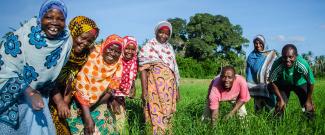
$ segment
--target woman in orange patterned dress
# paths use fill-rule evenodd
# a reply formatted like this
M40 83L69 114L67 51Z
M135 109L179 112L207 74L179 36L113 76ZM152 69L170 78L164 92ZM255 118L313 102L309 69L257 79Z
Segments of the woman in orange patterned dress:
M78 134L84 133L85 135L90 134L101 134L99 135L115 134L116 132L114 120L110 112L107 107L107 103L112 91L119 88L122 70L122 66L120 58L121 53L123 44L123 38L116 35L110 35L100 46L96 46L94 51L90 53L88 60L79 73L78 72L76 83L76 91L74 95L76 102L72 102L71 113L71 117L67 119L70 129L72 134Z

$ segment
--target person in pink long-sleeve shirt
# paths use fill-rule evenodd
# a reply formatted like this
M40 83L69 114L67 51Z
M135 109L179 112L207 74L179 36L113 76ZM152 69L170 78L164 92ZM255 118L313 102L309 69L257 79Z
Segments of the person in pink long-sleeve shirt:
M235 101L235 104L232 110L227 114L226 118L228 118L232 116L237 112L242 117L246 115L246 110L244 104L250 100L250 96L247 85L246 81L243 76L237 75L236 74L235 69L231 66L224 66L222 70L220 76L215 78L211 83L212 83L211 88L209 95L209 107L211 111L211 118L213 125L218 117L219 107L219 103L225 101Z

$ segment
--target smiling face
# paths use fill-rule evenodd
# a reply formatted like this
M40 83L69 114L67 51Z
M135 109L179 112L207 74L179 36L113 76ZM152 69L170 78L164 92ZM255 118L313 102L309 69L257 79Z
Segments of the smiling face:
M296 61L296 57L297 57L295 52L294 49L291 48L289 49L288 50L283 52L282 57L282 61L287 68L288 68L292 67L294 62Z
M79 54L83 53L88 50L89 50L89 49L91 45L95 40L96 39L96 35L92 34L89 30L88 32L83 33L80 35L74 38L73 39L73 47L74 53Z
M232 88L233 83L235 79L235 74L232 70L228 69L225 70L227 71L224 71L221 75L221 80L223 88L228 91Z
M263 42L258 39L257 39L255 40L254 41L254 49L259 52L262 52L264 50L264 46Z
M117 62L121 54L121 46L117 44L112 44L114 45L111 45L104 50L103 53L103 59L105 63L109 64L113 64Z
M166 29L159 29L157 33L156 34L156 38L159 43L166 43L170 36L170 30Z
M61 32L63 32L65 25L65 18L63 14L60 10L56 9L52 9L48 10L46 14L45 14L41 20L41 27L43 31L44 31L48 38L52 39L57 37Z
M132 60L132 59L136 54L136 45L132 44L128 44L130 45L127 45L124 51L124 59L128 61L128 60Z

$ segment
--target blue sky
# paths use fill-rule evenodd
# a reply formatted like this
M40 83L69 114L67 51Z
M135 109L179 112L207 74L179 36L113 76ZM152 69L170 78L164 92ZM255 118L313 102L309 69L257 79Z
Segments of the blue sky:
M253 48L251 41L255 35L262 34L266 37L266 41L269 48L273 48L280 51L283 45L290 43L295 44L298 48L299 53L312 51L314 56L325 55L325 0L319 0L246 0L248 1L235 0L231 1L227 0L127 0L65 0L68 10L68 20L78 15L82 15L87 16L95 20L101 30L99 39L102 39L111 34L117 34L121 36L130 35L135 36L141 45L146 39L150 39L154 36L153 31L154 26L160 21L170 18L179 17L187 20L196 13L209 13L215 15L219 14L228 17L233 24L239 24L243 29L243 36L250 40L250 46L245 49L248 54ZM0 11L1 16L0 21L0 36L9 31L9 27L18 28L19 23L32 17L37 15L43 0L1 0Z

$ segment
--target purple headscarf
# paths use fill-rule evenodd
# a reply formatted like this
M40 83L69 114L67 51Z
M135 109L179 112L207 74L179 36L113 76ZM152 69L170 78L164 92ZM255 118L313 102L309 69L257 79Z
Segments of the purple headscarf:
M38 18L37 21L39 25L41 22L41 20L43 17L48 11L48 10L53 9L57 9L61 11L64 16L65 20L67 17L67 10L66 6L64 2L60 0L49 0L45 1L42 5L40 9Z

